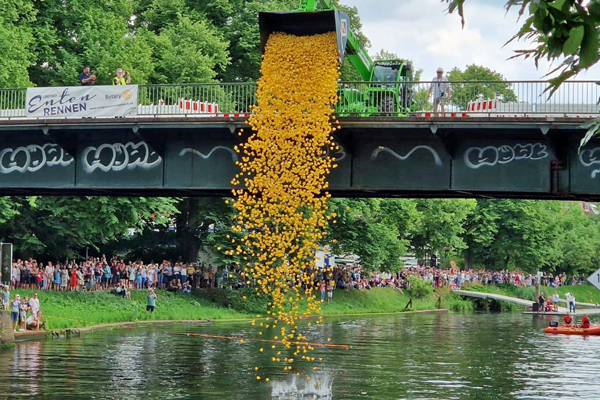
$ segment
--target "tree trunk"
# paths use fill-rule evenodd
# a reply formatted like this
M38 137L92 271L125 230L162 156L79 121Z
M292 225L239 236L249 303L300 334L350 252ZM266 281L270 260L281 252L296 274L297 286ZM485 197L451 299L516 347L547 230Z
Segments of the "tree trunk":
M466 253L465 254L465 268L466 270L470 270L472 267L473 261L473 257L472 253L470 249L467 249Z
M187 263L196 261L201 244L201 239L196 236L198 216L200 210L198 202L198 199L188 198L181 202L179 207L181 212L176 216L177 232L177 240L183 262Z

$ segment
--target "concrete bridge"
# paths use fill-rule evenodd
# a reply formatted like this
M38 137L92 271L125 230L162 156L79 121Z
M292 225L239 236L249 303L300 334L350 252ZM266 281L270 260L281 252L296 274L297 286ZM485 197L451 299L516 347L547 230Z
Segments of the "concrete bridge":
M488 299L498 301L504 301L513 303L525 307L531 308L533 301L509 296L492 293L488 293L465 290L456 290L455 293L466 297ZM575 301L576 311L573 315L589 315L600 314L600 309L597 304L579 302ZM558 311L556 312L546 312L542 313L538 312L524 312L527 314L558 315L564 315L569 311L567 307L559 306ZM566 299L559 299L560 303L566 304Z
M405 117L340 118L342 128L335 136L342 149L333 155L338 165L329 178L331 192L336 196L479 197L600 200L600 142L592 142L578 153L579 143L585 132L579 119L562 117L530 118L471 117L463 118L411 116L406 118ZM230 181L236 171L234 146L246 139L237 135L240 129L246 127L245 118L190 116L138 116L122 118L69 119L0 119L0 195L145 195L222 196L230 194Z

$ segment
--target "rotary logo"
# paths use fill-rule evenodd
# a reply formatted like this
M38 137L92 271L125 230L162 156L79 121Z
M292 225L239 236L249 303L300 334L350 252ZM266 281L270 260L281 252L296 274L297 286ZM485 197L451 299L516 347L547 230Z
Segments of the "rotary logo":
M133 94L131 90L127 89L122 92L122 98L125 100L130 100Z

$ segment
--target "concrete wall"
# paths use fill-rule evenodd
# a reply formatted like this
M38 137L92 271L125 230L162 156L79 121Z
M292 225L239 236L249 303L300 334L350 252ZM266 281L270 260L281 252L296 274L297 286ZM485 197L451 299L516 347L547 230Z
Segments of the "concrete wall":
M5 344L14 342L13 326L11 326L10 315L10 311L0 311L0 344Z

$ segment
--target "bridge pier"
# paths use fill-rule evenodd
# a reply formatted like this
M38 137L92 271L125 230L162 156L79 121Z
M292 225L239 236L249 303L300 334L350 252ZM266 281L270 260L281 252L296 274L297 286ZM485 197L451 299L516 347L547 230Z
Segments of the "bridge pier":
M10 320L10 311L0 311L0 345L8 344L14 342L14 338L13 327Z

